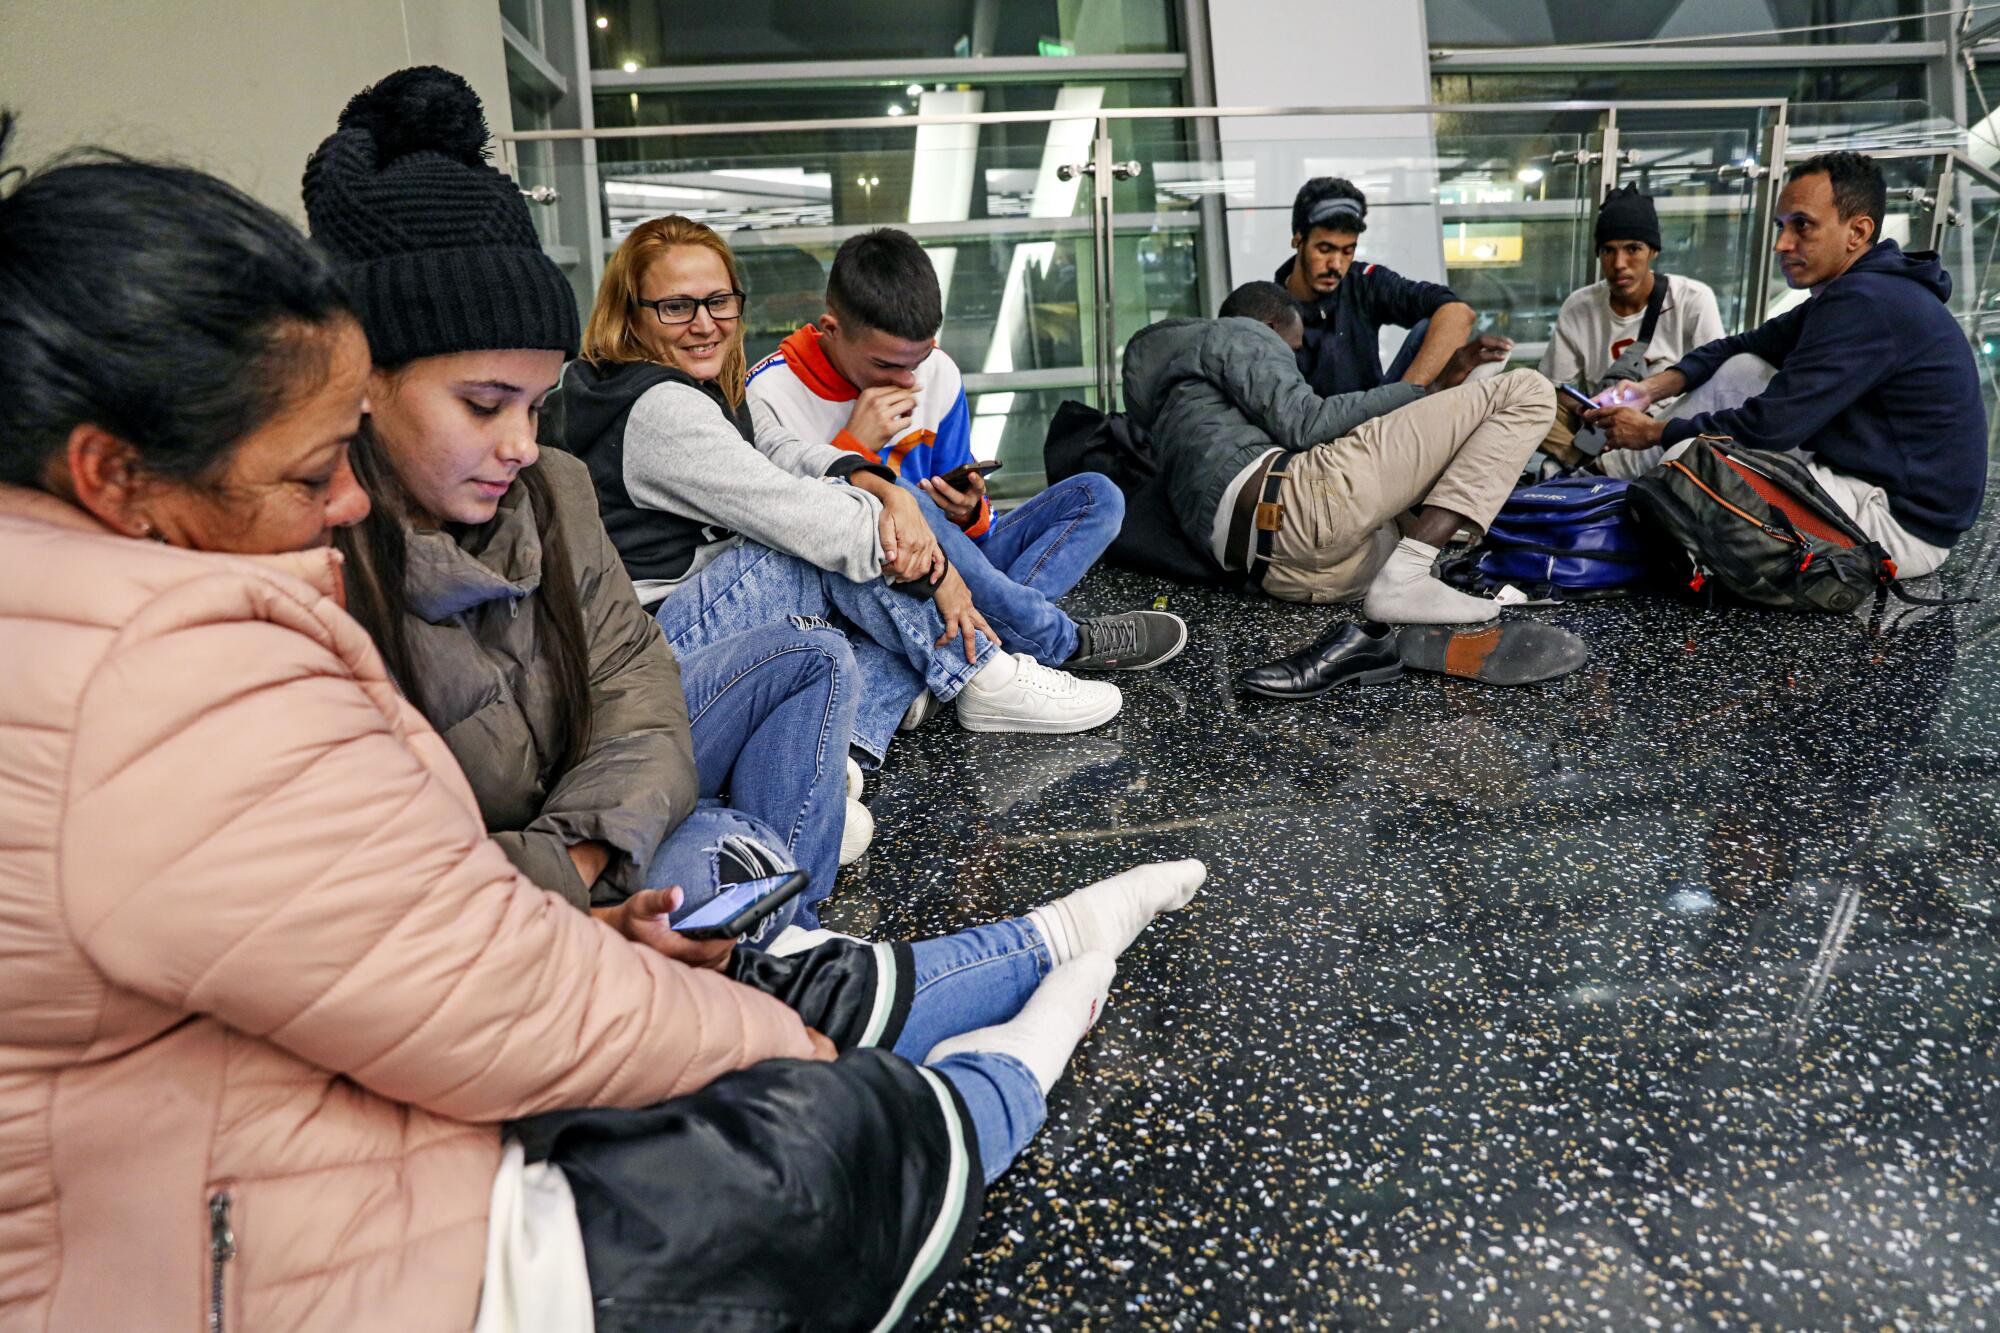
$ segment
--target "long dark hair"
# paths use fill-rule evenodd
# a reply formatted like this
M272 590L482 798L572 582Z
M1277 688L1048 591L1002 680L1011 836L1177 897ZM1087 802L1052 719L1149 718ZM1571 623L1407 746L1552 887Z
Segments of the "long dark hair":
M394 680L419 710L436 720L426 699L410 643L406 590L409 501L366 420L349 454L355 475L374 503L369 516L360 523L337 531L334 540L347 559L348 612L371 634ZM581 593L550 483L538 463L523 469L516 477L529 502L541 544L541 580L531 600L538 647L552 663L558 737L557 758L548 781L574 767L589 749L593 724L589 643L581 606Z
M86 149L29 174L16 166L0 173L0 482L41 489L76 426L92 423L127 444L143 473L175 484L203 486L220 477L241 441L310 389L309 376L328 373L333 344L327 333L353 312L327 261L290 222L218 179L190 169ZM14 126L14 116L0 111L0 157Z

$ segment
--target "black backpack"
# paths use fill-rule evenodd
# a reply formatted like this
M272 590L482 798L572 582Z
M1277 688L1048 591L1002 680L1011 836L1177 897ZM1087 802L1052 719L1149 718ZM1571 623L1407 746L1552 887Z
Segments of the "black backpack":
M1779 609L1846 613L1892 592L1907 602L1927 602L1902 591L1893 562L1822 488L1802 461L1790 454L1747 448L1726 437L1700 436L1682 454L1632 482L1626 493L1631 509L1692 592L1712 592L1710 580L1746 602Z
M1043 445L1045 469L1051 483L1090 471L1107 476L1124 495L1126 506L1123 526L1104 556L1113 565L1190 584L1237 586L1243 577L1222 567L1207 550L1189 541L1174 515L1166 482L1145 432L1122 413L1108 414L1080 402L1068 399L1059 405Z

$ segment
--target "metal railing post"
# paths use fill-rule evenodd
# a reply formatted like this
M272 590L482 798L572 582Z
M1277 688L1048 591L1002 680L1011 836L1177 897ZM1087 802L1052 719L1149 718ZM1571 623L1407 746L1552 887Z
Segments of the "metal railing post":
M1955 176L1952 158L1949 153L1943 155L1941 166L1932 186L1927 249L1942 255L1947 234L1956 217L1953 200Z
M1100 411L1115 411L1116 375L1116 316L1113 268L1113 193L1115 175L1109 122L1100 117L1096 122L1091 171L1094 309L1097 383Z
M1203 315L1212 314L1232 287L1226 229L1225 196L1220 191L1203 193L1196 206L1201 225L1196 250L1199 310ZM1181 20L1188 60L1188 88L1195 107L1215 105L1212 50L1207 0L1181 0ZM1198 115L1190 120L1191 149L1199 170L1213 169L1219 187L1225 175L1218 121Z
M1619 184L1620 151L1617 108L1613 106L1605 111L1601 124L1601 153L1597 201L1600 205Z
M1782 189L1785 175L1785 156L1788 146L1788 105L1780 102L1764 137L1761 160L1766 169L1753 214L1752 243L1760 247L1752 270L1752 288L1744 305L1746 330L1761 325L1766 318L1772 261L1771 226L1776 213L1777 196Z

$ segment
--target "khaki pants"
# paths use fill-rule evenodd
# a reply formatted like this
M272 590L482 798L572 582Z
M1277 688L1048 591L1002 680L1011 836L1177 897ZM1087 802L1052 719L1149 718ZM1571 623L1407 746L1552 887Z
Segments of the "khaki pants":
M1359 599L1399 539L1394 519L1422 504L1449 509L1485 529L1519 480L1520 470L1548 433L1556 411L1553 385L1535 370L1523 369L1437 393L1362 425L1349 435L1295 456L1280 482L1278 498L1282 511L1263 588L1274 597L1294 602L1331 603Z

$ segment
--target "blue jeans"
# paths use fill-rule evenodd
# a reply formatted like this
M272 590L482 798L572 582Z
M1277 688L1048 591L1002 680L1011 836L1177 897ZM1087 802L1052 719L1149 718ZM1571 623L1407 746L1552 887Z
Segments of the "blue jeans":
M753 827L719 828L720 815L707 816L694 830L676 829L656 855L643 887L681 886L688 894L684 910L713 895L720 875L714 862L728 836L760 839L788 854L785 870L796 864L812 877L808 889L778 914L785 920L759 931L756 940L769 939L794 917L805 928L817 926L816 904L833 889L845 816L846 760L859 700L858 670L847 638L831 627L783 620L687 651L679 660L702 799L723 799Z
M1051 969L1051 958L1040 932L1024 917L989 924L911 946L916 974L908 1017L893 1050L916 1064L941 1040L1013 1019ZM968 1109L978 1139L984 1177L989 1185L1011 1162L1046 1120L1046 1100L1034 1076L1017 1058L993 1052L951 1054L930 1067L952 1082Z
M947 556L965 580L975 605L1001 635L1006 650L1026 652L1046 665L1059 665L1077 652L1077 630L1070 617L1054 605L1054 600L1068 593L1093 566L1122 528L1125 501L1117 487L1103 475L1087 473L1068 478L995 520L981 543L967 537L933 500L912 486L920 508Z
M982 636L977 639L975 663L968 664L960 642L935 645L944 627L932 602L894 591L880 578L857 584L802 560L744 541L723 553L655 607L655 617L677 655L687 655L727 637L797 616L823 622L839 616L839 628L859 631L848 635L860 690L851 742L878 764L910 703L926 688L941 700L952 700L996 649Z

